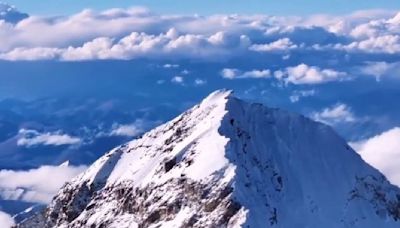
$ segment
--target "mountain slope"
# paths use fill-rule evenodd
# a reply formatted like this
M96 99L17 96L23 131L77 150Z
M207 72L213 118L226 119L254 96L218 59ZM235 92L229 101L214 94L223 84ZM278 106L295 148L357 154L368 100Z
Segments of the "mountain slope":
M24 13L19 12L15 7L2 2L0 2L0 21L3 20L10 23L17 23L22 20L28 17L29 17L29 15Z
M20 227L241 227L400 227L400 190L389 183L383 175L363 161L330 127L310 120L302 116L256 104L247 103L236 98L228 91L216 91L201 103L169 122L145 134L142 138L112 150L97 161L85 172L64 186L45 211L21 223Z

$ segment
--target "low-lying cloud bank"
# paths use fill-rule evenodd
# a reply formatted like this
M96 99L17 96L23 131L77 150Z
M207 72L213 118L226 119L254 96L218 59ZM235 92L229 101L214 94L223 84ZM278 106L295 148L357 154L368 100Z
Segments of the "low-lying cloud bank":
M42 166L40 168L22 171L8 170L0 170L0 198L4 200L19 200L27 202L47 204L62 186L66 182L85 170L85 166L74 167L65 164L60 166Z
M13 61L20 60L44 60L55 59L65 61L72 61L106 59L133 59L142 57L151 58L186 58L215 59L220 57L233 58L238 55L268 55L272 54L285 55L298 51L376 54L396 54L400 49L400 15L387 11L362 11L343 16L336 16L324 15L304 17L282 17L263 15L213 15L209 16L187 15L158 15L145 8L135 7L127 9L112 9L99 12L91 10L84 10L79 13L65 17L51 17L29 16L13 23L4 19L0 24L0 59Z
M80 138L71 136L67 134L64 134L60 132L51 132L41 133L35 130L23 129L22 128L19 132L19 138L17 142L18 147L19 146L30 147L39 145L54 146L71 145L78 144L82 141L81 140Z
M1 211L0 212L0 227L5 228L9 228L13 226L14 225L15 225L14 219L8 214Z
M353 148L361 155L363 159L386 175L387 178L393 183L400 186L400 171L399 167L400 161L400 130L399 126L375 136L368 139L357 142L350 143Z
M378 10L361 11L339 16L329 15L315 15L300 17L291 16L249 15L212 15L208 16L190 15L159 15L141 6L125 9L111 9L103 11L86 10L69 16L47 17L32 15L23 17L16 21L0 20L0 60L7 61L79 61L144 59L165 62L164 69L175 70L189 62L222 63L218 74L228 80L252 79L256 80L269 79L278 80L280 85L291 86L313 85L353 80L359 76L369 75L379 81L386 76L395 77L400 71L400 59L398 55L400 48L400 13ZM181 74L176 74L170 82L180 85L186 85L190 82ZM196 80L195 85L203 85L208 80Z

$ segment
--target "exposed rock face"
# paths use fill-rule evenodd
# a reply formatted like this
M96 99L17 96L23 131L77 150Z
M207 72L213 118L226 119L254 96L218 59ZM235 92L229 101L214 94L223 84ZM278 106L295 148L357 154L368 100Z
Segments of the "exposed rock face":
M98 160L85 172L63 187L45 211L21 223L17 227L97 227L140 227L332 227L400 227L400 190L388 182L384 176L364 162L330 127L312 121L302 116L275 109L271 109L258 104L250 104L233 97L229 91L219 91L212 94L201 103L169 122L147 133L141 138L113 150Z

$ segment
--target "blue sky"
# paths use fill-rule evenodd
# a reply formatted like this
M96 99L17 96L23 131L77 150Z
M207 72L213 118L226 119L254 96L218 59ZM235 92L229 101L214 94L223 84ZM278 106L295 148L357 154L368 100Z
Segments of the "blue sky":
M86 0L82 1L74 0L47 0L37 1L15 0L9 0L8 3L15 5L23 11L35 14L56 15L77 12L84 8L103 9L115 7L145 6L157 12L164 13L178 13L191 14L195 13L204 14L227 13L260 13L278 15L301 15L327 13L332 14L338 14L349 13L357 10L374 9L385 9L394 10L400 8L400 1L396 0L386 0L382 1L370 0L332 0L328 1L314 0L283 0L279 1L265 0L221 0L217 1L211 0L198 1L176 0L159 0L155 1L145 0L138 0L134 1L126 0L115 0L111 1L101 0Z

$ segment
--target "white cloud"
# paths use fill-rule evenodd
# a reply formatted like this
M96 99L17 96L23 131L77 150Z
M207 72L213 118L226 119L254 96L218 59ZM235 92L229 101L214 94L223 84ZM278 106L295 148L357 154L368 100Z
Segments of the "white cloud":
M366 23L358 25L359 26L354 27L350 33L351 36L362 39L362 38L366 38L378 36L379 34L379 24L381 23L376 23L376 21L373 21Z
M63 165L59 166L43 166L39 168L24 171L6 170L0 170L0 195L2 199L9 200L20 200L28 202L41 203L49 203L52 198L67 180L68 181L86 169L84 166L74 167Z
M134 122L121 124L122 123L114 123L111 127L111 129L97 133L96 137L121 136L126 137L133 137L138 136L153 127L161 123L159 122L161 121L151 121L143 119L136 119ZM165 83L164 79L159 81L161 82L156 82L160 84L161 84Z
M337 48L346 50L352 52L379 53L387 53L392 54L397 53L400 49L400 38L398 34L399 31L398 22L399 15L398 14L391 18L380 18L374 19L361 23L353 25L349 32L345 35L354 40L354 41L349 44L338 44L334 46Z
M13 61L22 60L26 61L41 60L46 60L58 58L58 57L62 52L62 50L55 48L42 48L38 47L33 48L29 48L19 47L21 48L16 48L9 52L5 53L0 53L0 59Z
M347 45L339 45L341 44L336 45L337 50L338 49L343 49L349 51L354 51L370 53L383 53L394 54L399 52L400 50L400 36L398 35L385 35L381 36L374 36L364 40L358 41L353 42Z
M273 73L278 80L282 80L286 83L299 84L318 84L325 83L333 81L339 81L346 80L350 78L348 74L344 72L340 72L332 69L321 69L315 66L309 66L305 64L301 64L296 66L287 68L283 71L277 71Z
M236 69L226 68L221 71L221 75L223 78L230 79L234 79L239 73L240 72Z
M286 51L297 48L298 47L295 43L294 45L289 38L282 38L280 39L275 41L267 44L255 44L251 46L250 47L249 49L254 51L263 52L285 51Z
M217 60L246 55L267 55L271 53L278 53L287 56L287 51L300 48L306 52L315 49L325 52L335 51L371 53L388 53L394 54L400 51L398 17L389 11L364 11L342 16L320 15L314 15L307 17L282 17L262 15L211 15L207 16L189 15L159 15L151 12L146 8L112 9L98 12L88 9L70 16L47 17L32 16L23 20L16 24L6 23L0 23L0 59L13 61L22 60L42 60L53 59L65 61L73 61L107 59L123 59L148 58L161 59L168 61L184 58L195 58Z
M220 73L223 78L230 79L236 79L255 78L268 78L272 75L271 74L270 70L266 69L260 70L255 70L247 71L243 72L237 69L228 68L224 68Z
M204 85L208 82L207 81L203 79L197 78L197 80L196 78L194 82L195 84L195 85L199 86Z
M55 146L68 145L78 144L82 141L81 140L80 138L71 136L60 132L51 132L41 133L35 130L21 129L19 132L19 138L17 142L18 147L19 146L23 146L28 147L39 145L51 145Z
M112 52L111 49L112 49L114 40L112 38L104 37L100 37L86 43L82 45L84 46L73 48L75 47L69 47L66 49L58 50L61 54L61 59L66 60L78 60L101 59L113 59L116 52L120 51L118 56L124 59L124 53L119 50Z
M190 71L189 71L185 69L186 70L182 70L181 73L181 74L186 75L190 74Z
M9 50L18 47L64 47L71 43L80 43L100 37L108 36L111 37L120 36L129 33L132 27L143 31L149 25L156 22L157 18L150 15L150 13L142 8L132 8L130 9L114 9L101 12L97 12L90 10L85 10L77 14L66 17L42 17L32 16L22 21L15 25L0 26L0 37L3 41L0 45L0 50Z
M179 64L164 64L163 67L166 68L179 68Z
M317 93L316 92L315 90L301 90L299 91L293 91L292 95L289 98L292 103L295 103L299 101L301 99L299 98L313 96Z
M114 125L113 129L110 134L112 136L123 136L132 137L137 136L142 133L145 130L138 126L138 124L132 123L134 124L118 125Z
M357 142L350 143L351 146L361 155L364 160L381 171L391 182L399 186L400 186L400 127L396 127L392 129L375 136L368 139Z
M15 225L14 219L8 214L4 212L0 211L0 227L5 228L10 228L14 225Z
M212 38L216 35L200 35L188 34L176 36L170 36L171 29L165 33L161 33L157 35L135 32L118 40L113 38L105 37L99 37L86 42L80 46L75 47L71 46L64 48L49 48L45 47L25 48L16 48L8 52L4 52L0 54L0 59L11 60L33 60L56 59L67 61L96 60L101 59L118 59L122 60L139 58L143 57L156 59L165 57L177 59L186 58L204 58L217 59L217 58L230 55L230 51L243 50L247 47L242 46L242 37L232 37L229 39L223 39L217 42ZM171 68L179 65L168 64L163 67ZM230 42L235 42L234 46L230 46ZM215 33L220 34L221 32Z
M389 64L385 62L370 62L365 66L361 67L361 71L366 74L374 76L378 82L382 76L388 72L388 71L392 66L392 64Z
M400 62L386 63L388 62L368 62L363 66L356 69L367 75L370 75L375 77L377 81L379 81L385 76L393 76L397 77L399 75L400 69Z
M330 125L334 125L340 123L344 123L355 122L357 119L351 109L345 104L339 103L331 107L323 109L321 112L315 112L311 114L311 118L317 121L325 123Z
M181 76L174 76L171 80L171 82L178 84L183 84L184 82L184 78Z

